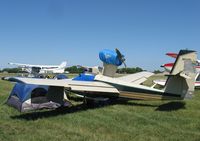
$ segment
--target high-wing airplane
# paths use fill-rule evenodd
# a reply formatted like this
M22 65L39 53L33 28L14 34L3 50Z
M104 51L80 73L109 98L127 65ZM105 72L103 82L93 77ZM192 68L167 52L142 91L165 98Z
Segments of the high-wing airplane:
M163 90L161 90L142 85L133 83L124 79L114 78L118 66L122 65L125 61L124 55L121 54L118 50L114 51L110 50L104 50L99 53L100 58L103 63L104 68L102 74L95 75L92 80L88 81L82 80L81 79L77 80L55 80L45 79L27 78L13 77L3 78L6 80L27 84L42 85L49 86L50 92L54 92L54 96L61 92L64 96L64 90L88 97L99 98L97 97L115 98L117 97L135 99L158 99L162 100L171 99L183 99L188 96L192 95L194 91L194 85L196 73L195 67L197 59L197 55L195 51L187 50L181 50L178 55L175 63L170 74L169 75L165 86Z
M67 62L63 62L59 65L33 65L29 64L13 63L9 63L7 64L14 65L15 65L22 69L22 71L25 71L31 74L40 74L51 73L55 74L64 73L65 71L65 67L66 69Z

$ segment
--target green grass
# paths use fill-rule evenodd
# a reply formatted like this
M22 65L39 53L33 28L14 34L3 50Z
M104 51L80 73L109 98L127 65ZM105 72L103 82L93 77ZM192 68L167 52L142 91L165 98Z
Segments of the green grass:
M110 105L103 107L89 108L77 102L77 105L68 109L62 109L53 111L45 110L34 113L20 113L14 109L4 104L12 88L13 84L0 80L0 141L48 141L52 140L65 141L139 141L159 141L164 140L169 141L174 140L189 141L196 141L200 140L200 91L196 91L195 95L192 100L178 101L127 101L129 102L122 101L118 101ZM147 83L150 84L151 80Z

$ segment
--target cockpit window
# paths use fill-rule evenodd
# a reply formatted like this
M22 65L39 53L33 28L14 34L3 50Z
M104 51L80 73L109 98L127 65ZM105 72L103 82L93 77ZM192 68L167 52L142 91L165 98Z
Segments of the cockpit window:
M200 81L200 74L199 74L196 81Z

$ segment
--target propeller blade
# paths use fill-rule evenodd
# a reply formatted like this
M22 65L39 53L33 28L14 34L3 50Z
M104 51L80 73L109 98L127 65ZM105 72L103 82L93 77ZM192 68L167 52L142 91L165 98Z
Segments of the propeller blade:
M127 66L125 62L126 60L124 56L123 54L122 56L122 54L117 48L115 49L118 57L120 61L124 64L124 65L126 69L126 65Z
M117 49L115 49L117 54L119 58L119 59L123 58L123 56L120 51L116 48Z
M126 69L127 67L127 66L125 62L123 62L123 63L125 67Z

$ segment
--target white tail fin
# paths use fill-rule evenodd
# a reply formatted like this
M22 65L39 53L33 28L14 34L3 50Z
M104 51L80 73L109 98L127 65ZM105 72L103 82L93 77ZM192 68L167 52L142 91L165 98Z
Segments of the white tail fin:
M66 68L67 64L67 62L62 62L59 67L62 68Z
M180 96L178 97L184 98L187 96L191 96L192 93L193 95L195 84L196 69L195 67L197 60L197 54L195 51L187 50L181 50L178 55L177 57L174 65L167 80L164 90L165 90L165 93L170 94L176 96Z

